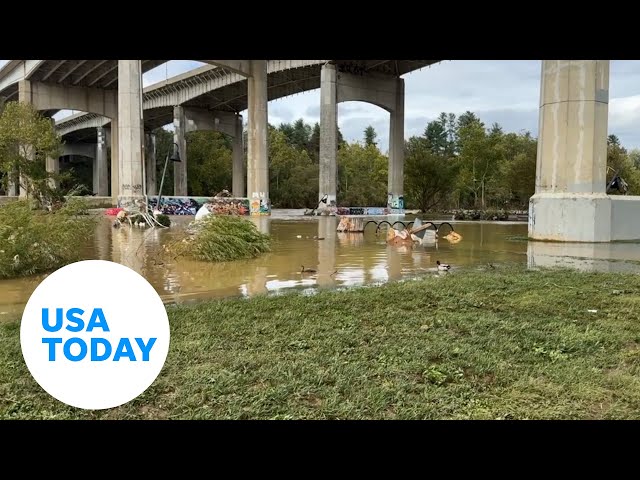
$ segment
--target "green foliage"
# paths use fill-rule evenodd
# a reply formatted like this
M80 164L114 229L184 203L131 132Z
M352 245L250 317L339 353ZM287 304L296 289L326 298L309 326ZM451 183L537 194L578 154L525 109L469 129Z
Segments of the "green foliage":
M608 170L606 178L608 183L613 177L614 173L618 173L628 185L628 190L627 194L634 195L640 195L640 171L636 165L634 160L621 145L616 135L611 135L608 137L607 156L607 162ZM620 193L614 190L609 193L613 195Z
M377 136L377 133L372 125L368 125L364 131L364 143L366 147L371 146L377 146L377 142L375 140Z
M232 142L231 138L219 132L210 131L190 132L187 137L187 161L189 195L198 196L213 196L223 189L232 190Z
M164 214L158 214L155 218L162 226L166 227L170 227L171 223L170 217L168 215Z
M51 213L47 213L40 210L32 210L30 202L25 200L10 202L0 206L0 278L8 278L50 271L81 259L83 247L93 234L95 225L95 217L84 215L88 210L86 202L81 199L72 199L57 210Z
M430 125L432 132L443 132L437 129L439 122L431 122L427 128L424 137L411 137L406 144L405 167L405 179L406 205L417 208L425 212L442 204L449 194L456 177L459 162L446 154L446 137L443 143L434 143L429 137ZM442 139L441 133L438 133L436 138Z
M305 208L317 204L319 166L311 160L308 152L298 146L293 145L288 141L285 133L280 129L271 128L269 132L269 160L270 194L272 206L278 208Z
M159 191L164 166L167 155L171 155L173 147L173 134L163 128L158 128L153 131L156 137L156 178L157 183L156 187ZM167 165L167 171L166 171L162 194L164 196L171 196L174 192L174 162L169 161ZM193 179L189 178L189 184Z
M270 250L270 236L261 233L253 222L238 216L223 216L209 215L194 225L194 232L172 246L170 250L176 254L203 261L216 262L230 261L256 257Z
M58 159L61 149L60 140L54 129L51 120L43 116L30 104L15 102L6 102L0 116L0 171L2 175L3 190L7 191L10 184L18 185L25 190L27 196L33 198L38 206L50 207L56 203L63 201L64 192L55 186L70 179L70 175L49 173L46 169L46 157Z
M347 144L338 151L337 165L338 173L338 185L337 200L339 205L358 206L387 206L387 200L388 158L381 153L376 145L363 146L359 143Z

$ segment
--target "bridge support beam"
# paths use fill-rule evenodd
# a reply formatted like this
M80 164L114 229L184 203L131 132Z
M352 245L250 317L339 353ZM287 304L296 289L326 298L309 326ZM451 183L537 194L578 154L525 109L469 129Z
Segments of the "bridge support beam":
M389 155L388 163L388 208L394 210L398 209L403 211L404 207L403 187L404 183L404 102L405 98L404 93L404 79L396 78L395 101L394 109L390 113Z
M243 133L243 121L242 116L237 115L235 121L235 133L233 141L232 154L232 193L234 197L245 197L245 173L244 156Z
M335 65L327 64L322 67L321 74L320 151L319 199L328 194L328 206L336 202L337 180L337 103L349 101L361 101L377 105L390 113L388 189L388 208L400 211L404 209L403 187L404 143L404 80L396 76L374 75L361 76L337 71Z
M143 147L142 91L141 72L141 60L118 60L118 132L119 154L119 177L118 204L123 207L136 205L143 197L142 177Z
M337 186L337 165L336 161L338 144L337 143L337 88L336 65L327 64L322 67L321 74L321 95L320 118L320 140L319 163L319 201L325 195L327 195L327 206L336 204Z
M118 119L116 117L111 120L111 127L107 131L107 135L109 140L110 150L110 175L111 173L110 181L112 202L117 205L118 201L118 195L120 182L119 181L119 150Z
M107 154L106 133L104 127L97 127L97 136L96 151L93 166L93 190L96 195L101 196L108 196L108 171Z
M542 62L538 147L536 171L536 190L529 203L529 236L534 239L573 242L607 242L612 240L612 199L606 193L606 171L607 149L609 84L609 60L548 60Z
M251 60L251 76L247 78L248 88L248 155L247 178L247 194L250 199L251 215L270 215L271 210L269 194L268 155L267 130L268 113L267 79L267 60Z
M174 142L177 144L181 162L177 162L173 164L174 172L174 195L179 196L188 196L187 173L187 149L186 140L187 122L185 112L185 108L181 106L174 106Z
M146 195L157 195L157 190L156 157L156 136L152 133L145 133L145 155L146 191Z

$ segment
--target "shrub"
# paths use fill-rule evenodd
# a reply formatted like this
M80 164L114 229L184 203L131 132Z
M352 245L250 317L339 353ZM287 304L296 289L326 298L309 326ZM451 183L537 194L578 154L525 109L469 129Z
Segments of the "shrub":
M193 229L187 237L177 242L170 248L174 253L198 260L214 262L229 261L256 257L261 254L270 250L270 236L261 233L252 221L236 216L221 216L211 215L193 224Z
M83 248L93 234L96 220L95 216L80 215L88 210L83 200L74 198L52 213L32 209L29 201L16 201L0 206L0 278L9 278L51 271L81 259Z

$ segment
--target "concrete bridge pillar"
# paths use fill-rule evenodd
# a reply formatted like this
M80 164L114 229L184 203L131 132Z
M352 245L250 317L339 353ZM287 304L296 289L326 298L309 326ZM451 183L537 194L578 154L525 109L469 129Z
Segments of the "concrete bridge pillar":
M606 194L606 177L609 83L609 60L548 60L542 62L538 147L536 171L536 190L529 203L529 237L544 240L593 242L610 241L612 233L612 201Z
M118 202L119 206L133 206L143 198L142 178L143 146L142 89L141 72L141 60L118 60L118 111L119 177Z
M268 155L267 123L268 119L267 70L267 60L251 60L251 76L247 77L248 89L248 155L247 178L247 195L250 199L251 215L270 215L271 210L269 194Z
M328 195L327 204L336 203L337 186L337 165L336 161L337 151L337 90L336 65L327 64L322 67L321 74L321 97L320 120L320 139L319 162L319 201L325 194Z
M116 117L111 119L111 127L106 129L108 140L107 142L110 146L110 163L111 161L110 172L111 176L110 183L110 187L112 202L117 205L119 186L119 158L118 125L118 119Z
M146 133L145 136L145 155L146 191L146 195L157 195L156 176L156 136L152 133Z
M395 92L395 107L390 113L390 122L388 172L388 207L392 209L404 209L403 187L404 183L403 169L404 163L404 91L404 79L397 77Z
M46 171L50 173L57 174L59 173L59 158L47 157L46 160ZM54 179L49 179L49 184L51 188L58 188L59 186L58 181Z
M104 127L97 127L97 137L96 150L93 168L93 191L99 196L108 196L108 173L107 154L106 133Z
M233 141L232 154L232 193L234 197L245 197L245 175L244 156L243 133L243 119L241 115L237 115L235 123L235 133Z
M181 162L175 162L173 166L174 170L174 195L179 196L188 196L187 175L187 156L186 133L187 124L184 107L180 106L174 106L174 142L177 144Z

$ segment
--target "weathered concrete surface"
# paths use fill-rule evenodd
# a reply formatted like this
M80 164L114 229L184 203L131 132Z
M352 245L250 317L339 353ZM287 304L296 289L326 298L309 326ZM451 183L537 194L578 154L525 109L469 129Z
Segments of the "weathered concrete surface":
M335 65L328 64L322 67L321 76L320 136L319 165L319 200L326 194L328 197L327 205L336 202L337 184L337 166L336 162L337 150L337 88L336 69Z
M95 147L95 156L93 172L93 190L96 195L103 197L108 196L108 158L107 141L105 129L101 127L97 127L97 143Z
M187 173L187 158L186 129L187 123L185 115L185 108L181 106L174 106L174 142L178 145L178 149L181 162L174 162L173 166L174 170L174 196L188 196Z
M337 74L336 78L337 86L336 99L338 103L349 101L360 101L377 105L391 113L397 107L397 88L398 82L396 77L370 76L361 76L341 72ZM402 89L405 85L402 81Z
M612 240L611 201L606 194L606 168L608 109L609 61L591 60L548 60L542 62L538 147L536 173L536 190L529 203L529 237L541 240L595 242L607 242Z
M96 155L96 149L97 145L90 143L64 143L62 149L61 156L66 156L71 155L82 156L94 159Z
M148 132L145 136L145 155L146 193L148 195L157 195L157 182L156 159L156 135Z
M119 189L119 131L119 123L117 117L111 120L111 128L106 128L107 138L107 143L110 144L110 156L111 166L110 168L111 172L111 195L114 204L117 204L118 193Z
M118 204L122 206L134 205L143 198L143 180L142 176L143 148L142 96L141 75L141 65L139 60L118 60L118 132L119 154L119 177Z
M245 174L244 151L243 136L243 121L242 116L236 114L235 125L235 132L232 149L232 193L234 197L245 197L245 187L246 183Z
M115 90L107 90L96 88L87 88L57 85L26 80L19 81L20 100L32 103L39 110L78 110L97 114L112 118L117 115L117 94Z
M247 79L248 89L248 136L247 195L251 200L251 215L270 215L268 161L267 127L268 123L267 68L267 62L263 60L251 60L251 76Z
M615 241L634 240L640 239L640 196L630 196L616 195L610 196L611 202L611 210L612 214L611 223L611 239ZM640 256L640 248L636 247Z
M404 79L398 77L395 81L395 100L393 108L390 113L389 157L388 162L388 208L404 210L404 198L403 194L404 176L404 108L405 100Z
M529 234L531 238L542 240L559 241L598 242L606 242L611 241L611 199L605 194L546 193L541 195L535 195L531 198L529 208Z

